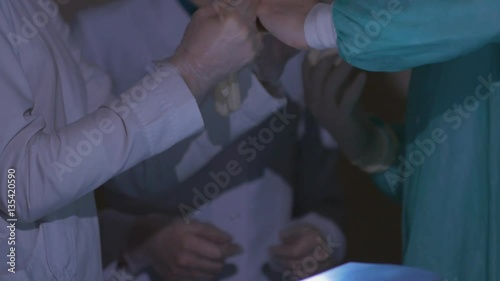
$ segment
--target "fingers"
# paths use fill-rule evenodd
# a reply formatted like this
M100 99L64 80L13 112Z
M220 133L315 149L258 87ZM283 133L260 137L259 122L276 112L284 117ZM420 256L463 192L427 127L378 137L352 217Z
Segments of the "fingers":
M342 94L342 86L346 83L349 76L352 72L354 70L353 66L352 66L345 62L343 62L331 72L330 72L326 79L324 89L322 95L325 96L325 102L333 103L338 104L340 98L339 98Z
M320 105L323 101L323 96L324 90L327 86L326 83L328 80L328 76L335 67L334 60L333 56L325 59L320 60L319 63L310 70L310 86L308 95L310 95L309 100L308 98L310 107L315 108Z
M313 85L325 85L326 80L331 70L335 68L335 61L333 55L332 57L328 57L321 60L319 62L313 69L312 75L313 74L311 81Z
M260 1L261 0L235 0L240 3L240 5L236 5L236 9L245 20L253 25L257 28L257 9L259 5Z
M226 244L222 246L222 253L224 258L228 258L242 253L243 251L243 249L239 244L233 243L229 244Z
M346 92L341 102L341 107L344 108L350 112L354 109L356 105L359 101L363 92L366 82L367 77L366 73L362 72L361 72L356 75L356 76L353 82L346 88Z
M290 262L306 257L312 253L317 245L317 238L321 236L321 232L311 225L302 223L290 226L281 233L282 244L278 246L272 247L270 249L271 256L278 260Z
M195 235L187 237L183 242L184 243L183 248L190 252L192 252L198 255L207 259L218 260L222 260L225 254L223 246L203 238Z
M295 224L287 228L280 233L281 238L284 243L290 243L298 239L311 230L311 226L304 224L300 223L302 224Z
M217 10L217 6L211 5L207 5L209 6L201 7L195 11L197 12L195 12L192 16L191 19L192 22L194 19L200 20L198 19L205 19L213 17L218 15L220 11Z
M191 252L185 252L178 256L174 263L175 266L171 268L178 268L178 272L174 272L178 275L182 274L182 269L189 269L193 271L198 271L201 273L213 275L218 274L222 269L224 265L224 260L213 260L203 257Z
M242 252L242 247L239 245L234 243L230 243L232 239L231 235L210 224L198 222L196 222L193 226L192 230L195 235L185 239L186 248L194 252L203 257L210 259L219 260L228 258L228 257L236 255Z
M305 258L313 252L316 245L316 240L312 237L304 237L304 239L299 239L292 243L287 244L283 244L279 246L275 246L270 248L270 252L271 256L278 260L293 260Z
M270 250L271 257L276 261L299 260L308 256L308 245L303 242L297 242L299 243L289 244L271 247Z
M199 222L195 222L192 227L192 231L197 235L213 242L221 244L225 243L229 243L232 239L232 236L226 232L216 227L211 224Z

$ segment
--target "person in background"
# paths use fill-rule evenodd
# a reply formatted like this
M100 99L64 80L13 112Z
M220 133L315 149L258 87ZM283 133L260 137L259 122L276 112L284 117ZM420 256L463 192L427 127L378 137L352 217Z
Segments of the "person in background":
M261 43L255 27L255 9L249 1L242 7L245 11L236 10L227 13L222 21L212 7L200 10L193 18L176 53L158 51L157 63L151 66L151 73L138 77L118 96L112 96L110 80L106 75L82 59L79 49L70 38L70 29L59 16L57 2L48 1L0 1L0 87L3 91L0 100L0 182L0 237L9 237L9 241L2 239L0 246L0 280L20 281L61 280L102 281L102 271L97 213L92 191L112 177L142 161L159 153L203 128L203 121L197 104L204 98L205 90L225 75L243 66L253 59ZM160 32L159 37L170 36Z
M111 281L121 272L137 280L298 280L327 269L341 262L345 252L345 240L342 229L342 200L339 193L338 176L338 154L336 143L305 109L301 72L301 65L304 55L269 36L264 36L264 49L251 66L237 74L236 82L241 95L241 106L229 113L219 111L216 89L212 90L201 107L206 129L200 134L147 161L116 177L107 184L106 201L112 208L101 213L104 260ZM228 6L218 6L210 1L144 0L122 0L81 13L74 24L74 36L84 46L84 56L95 61L111 74L117 92L143 73L145 65L157 56L158 51L168 49L173 53L190 19L190 13L199 6L216 5L223 16ZM156 36L167 32L168 37ZM127 49L118 49L125 44ZM362 81L357 89L362 90Z
M449 280L472 281L478 280L495 281L500 279L500 269L498 262L500 255L500 198L498 194L500 183L498 172L500 165L499 121L500 53L500 2L493 0L465 1L352 1L340 0L331 5L319 4L314 1L302 1L262 0L258 16L264 26L281 40L295 47L323 49L338 46L341 57L356 67L373 71L390 71L413 68L404 127L400 131L382 123L355 117L347 105L346 110L331 101L338 95L326 86L324 95L311 97L311 109L333 136L345 135L351 142L343 144L338 138L339 145L351 161L372 174L378 186L387 193L400 199L403 205L404 264L433 271ZM315 81L315 88L328 85Z

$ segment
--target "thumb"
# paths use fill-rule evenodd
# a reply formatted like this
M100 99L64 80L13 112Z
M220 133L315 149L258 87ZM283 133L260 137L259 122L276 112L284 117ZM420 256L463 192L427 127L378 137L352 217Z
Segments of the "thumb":
M233 6L239 14L240 14L243 19L249 23L252 23L253 25L257 25L257 9L259 5L260 1L261 0L235 0Z
M232 236L231 235L216 227L210 224L206 223L202 223L200 222L193 228L194 232L199 236L216 243L222 244L224 243L228 243L232 240Z

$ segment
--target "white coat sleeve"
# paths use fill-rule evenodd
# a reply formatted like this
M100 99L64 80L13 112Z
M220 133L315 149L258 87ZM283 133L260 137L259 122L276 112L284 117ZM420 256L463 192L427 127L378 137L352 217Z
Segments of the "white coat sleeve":
M2 91L0 106L1 133L0 138L0 182L7 183L7 169L16 169L16 216L21 221L34 221L69 204L97 187L113 176L150 157L157 154L202 128L203 122L196 102L183 80L173 68L167 65L159 68L157 76L149 75L129 90L122 94L120 98L101 105L93 112L73 123L54 131L46 130L46 118L42 115L30 114L34 101L32 91L28 85L27 78L9 41L6 37L8 30L0 30L0 87ZM0 189L0 211L8 213L6 184L1 184ZM86 89L90 95L92 91L100 92L100 89L91 87ZM78 149L84 153L77 153Z

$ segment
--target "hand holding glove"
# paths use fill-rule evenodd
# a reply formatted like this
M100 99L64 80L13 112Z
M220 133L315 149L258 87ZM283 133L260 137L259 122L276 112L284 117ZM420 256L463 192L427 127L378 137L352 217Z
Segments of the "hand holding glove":
M226 11L222 17L213 6L202 7L194 14L181 42L175 53L169 60L171 64L175 66L198 101L202 100L208 89L225 76L251 62L260 50L262 45L261 36L257 31L256 18L257 0L243 2L234 9Z

